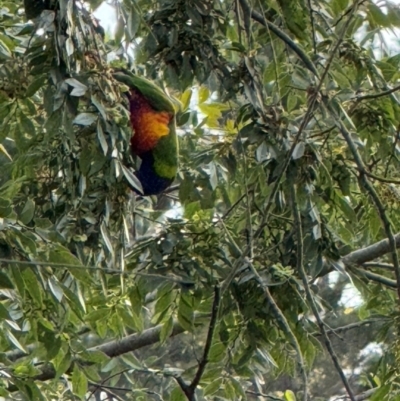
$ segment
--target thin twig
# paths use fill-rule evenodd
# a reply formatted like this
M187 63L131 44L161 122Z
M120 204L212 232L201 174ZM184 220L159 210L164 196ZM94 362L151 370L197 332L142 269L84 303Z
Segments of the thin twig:
M390 179L382 177L377 176L371 173L364 167L364 170L362 170L362 173L375 180L385 183L400 185L400 180ZM359 171L359 168L358 169Z
M35 267L46 267L72 269L83 269L91 271L99 271L103 273L110 274L114 274L126 276L138 276L159 279L185 285L192 285L195 283L189 280L187 281L178 278L166 275L147 273L135 271L122 271L117 269L105 268L93 266L76 264L58 263L49 262L33 261L25 261L8 259L0 258L0 263L34 266Z
M387 320L385 319L377 319L375 320L366 320L353 323L343 326L326 330L326 332L328 335L332 334L336 334L359 328L365 325L371 324ZM312 333L313 336L319 336L322 334L320 333Z
M386 269L393 270L393 267L394 268L392 264L386 263L375 262L371 262L369 263L365 263L361 266L367 268L381 268Z
M118 395L114 392L109 389L105 388L103 388L102 391L108 395L110 399L115 400L121 401L125 401L125 398L123 398Z
M385 208L375 189L368 179L367 176L365 166L351 135L340 119L336 112L330 104L326 103L326 107L336 123L341 133L348 145L350 151L357 166L359 171L359 181L369 195L373 202L381 220L384 230L389 242L391 255L396 277L398 298L400 302L400 266L396 248L396 242L395 237L392 231L391 223L385 212Z
M214 291L214 299L211 313L211 317L205 346L202 358L199 363L197 371L194 378L189 386L189 390L193 396L198 385L208 363L208 358L212 344L214 334L217 323L218 316L219 312L220 300L220 290L219 286L215 286Z
M267 26L267 30L270 41L270 44L272 52L272 56L274 63L273 63L275 78L275 85L276 83L278 93L281 93L279 78L278 67L278 60L277 53L275 48L274 41L273 41L270 29ZM259 5L261 10L262 16L265 20L267 20L265 15L263 6L262 5L260 0L258 0ZM279 101L279 105L282 106L282 98L280 98Z
M374 99L375 99L389 95L399 90L400 90L400 85L399 85L390 89L377 93L373 94L369 94L361 96L358 96L354 99L358 102L365 100Z
M241 202L246 196L246 193L245 193L237 199L230 207L229 209L224 212L224 213L220 218L221 220L225 220L229 215Z
M90 382L90 385L93 386L110 390L124 392L135 392L131 389L133 388L117 387L118 386L101 385L100 383ZM150 395L154 395L158 397L161 401L163 401L163 397L158 393L157 392L143 389L139 390Z
M387 287L396 289L398 288L397 281L388 278L378 274L358 268L354 269L359 273L366 278L370 280L381 284L387 286Z
M189 388L189 386L184 380L181 376L173 376L176 381L180 387L184 394L185 394L189 401L195 401L194 395L192 393Z
M250 390L246 390L245 393L248 394L254 395L254 396L266 398L275 401L284 401L284 399L277 397L262 393L256 392Z
M308 6L310 15L310 19L312 34L313 46L314 54L317 54L316 46L317 46L316 40L315 27L314 18L314 14L313 16L314 11L312 7L311 0L308 0Z
M297 269L302 280L306 295L308 301L322 335L326 347L334 365L342 381L344 386L352 401L355 401L355 397L348 381L340 365L339 360L335 352L326 330L325 325L320 315L310 288L303 263L303 240L301 216L297 203L297 194L294 184L291 187L291 197L292 211L295 223L295 227L297 236Z
M237 21L238 43L243 44L242 41L242 35L241 22L239 4L239 0L236 0L235 9L235 13Z
M98 390L101 388L105 387L104 384L108 381L117 376L121 375L126 372L132 369L130 367L129 369L125 369L109 376L105 378L99 383L93 383L92 385L94 388L89 394L86 399L87 401L91 400L90 399L96 392Z
M299 210L297 206L296 196L296 192L294 184L291 184L291 198L292 208L294 219L295 229L297 238L296 253L296 258L297 268L303 281L303 285L305 286L307 297L309 298L309 302L314 302L311 293L306 276L303 265L304 254L303 245L304 240L302 232L301 218ZM316 307L315 308L315 312L312 304L311 306L313 311L316 316L318 322L317 316L319 317ZM305 401L307 401L307 392L305 389Z
M379 387L371 389L370 389L362 393L355 396L355 401L362 401L366 400L371 397L378 388ZM350 399L346 396L341 397L337 398L333 401L344 401Z
M396 131L396 136L392 146L392 151L391 151L389 159L387 161L384 176L387 176L389 171L389 167L391 163L392 160L395 156L397 145L400 139L400 127L398 124Z
M288 336L289 340L294 348L296 352L301 372L304 385L304 395L303 399L306 400L308 399L308 381L306 371L306 367L302 352L299 343L290 326L285 316L277 304L269 291L269 287L265 284L257 271L251 262L249 262L248 265L252 273L260 285L263 289L265 295L277 322L280 326L283 332Z

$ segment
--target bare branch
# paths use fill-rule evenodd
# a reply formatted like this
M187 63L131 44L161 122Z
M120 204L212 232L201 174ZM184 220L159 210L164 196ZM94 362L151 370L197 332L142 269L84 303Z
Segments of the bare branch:
M381 97L383 97L391 94L399 90L400 90L400 85L399 85L390 89L377 93L373 94L369 94L361 96L356 97L355 101L356 100L358 102L365 100L374 99Z
M285 401L281 398L277 397L266 394L261 393L252 391L250 390L246 390L245 392L246 394L250 394L255 396L264 398L275 401Z
M109 357L112 358L141 348L159 342L162 325L159 325L146 330L139 334L133 334L122 339L105 343L101 345L89 348L88 351L101 351ZM42 373L34 377L33 380L44 381L54 378L56 374L55 370L51 364L47 364L41 369ZM176 320L174 322L171 337L182 333L185 331ZM7 390L13 392L18 390L17 386L10 385Z
M356 271L366 278L370 280L384 285L390 288L397 289L398 287L397 283L396 281L391 279L372 272L357 268Z
M282 312L272 296L267 285L266 286L256 269L254 268L253 264L249 260L248 266L263 290L269 304L277 322L283 331L287 336L292 345L296 352L298 361L303 379L305 389L304 394L307 395L308 383L306 372L306 367L302 352L299 343L290 326L285 316ZM303 398L306 400L308 398Z
M375 388L368 390L356 396L355 397L355 401L362 401L366 400L372 396L373 394L378 388ZM337 398L333 401L345 401L349 399L347 396L344 396L342 397Z
M347 144L359 171L360 171L359 176L360 185L363 186L366 191L369 195L379 215L386 235L388 239L389 247L389 251L391 255L396 277L397 285L397 291L399 300L400 302L400 265L397 253L397 242L395 236L392 231L391 223L385 212L385 208L373 185L370 182L365 172L366 170L364 163L355 143L352 138L350 133L341 120L333 106L327 102L325 102L325 106L336 123L341 133Z
M304 252L303 247L303 242L304 242L301 223L301 216L298 207L297 208L296 191L294 184L290 185L291 193L291 197L292 211L294 219L296 235L297 236L296 253L296 266L299 273L303 280L308 300L312 302L312 309L317 319L317 322L320 323L321 318L320 318L313 299L311 293L306 276L303 265ZM308 397L307 387L305 385L304 394L304 400L307 401Z
M380 268L392 270L394 269L393 265L388 263L372 262L370 263L364 263L362 266L362 267L367 268Z
M361 249L352 252L342 258L341 261L347 266L361 265L383 256L391 251L391 245L388 239L384 239L376 243ZM400 233L397 233L394 237L394 243L396 248L400 248Z
M395 184L399 185L400 184L400 180L392 179L390 179L383 177L378 176L372 173L371 173L365 169L361 172L364 173L369 177L375 180L382 182L391 184Z
M356 401L353 392L347 379L340 365L339 360L335 352L326 330L325 325L320 315L308 282L307 276L303 264L303 240L301 215L297 205L297 197L295 185L291 185L291 195L292 211L294 219L297 238L297 269L302 280L308 302L315 317L326 347L336 369L351 400Z
M343 326L326 330L327 335L333 334L337 334L343 332L349 331L350 330L359 328L365 325L374 324L372 323L377 323L387 320L385 319L378 319L374 320L366 320L353 323ZM313 333L312 335L316 336L320 336L322 334L320 333Z
M220 298L220 288L217 286L215 286L214 291L214 299L212 309L210 322L206 342L202 358L199 364L198 369L192 382L189 387L192 394L194 394L197 386L199 383L207 365L209 353L211 348L215 329L219 312Z

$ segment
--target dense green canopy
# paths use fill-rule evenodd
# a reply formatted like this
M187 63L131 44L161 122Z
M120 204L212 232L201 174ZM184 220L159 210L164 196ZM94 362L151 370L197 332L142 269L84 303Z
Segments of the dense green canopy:
M398 328L399 324L400 268L397 250L400 244L399 54L394 40L400 23L400 8L389 1L306 0L159 0L108 0L116 12L115 30L104 33L92 13L103 1L53 0L0 1L0 396L7 400L302 400L396 400L400 397ZM130 152L129 104L113 74L122 66L162 87L174 100L181 165L175 183L161 196L141 197L131 191L140 162Z

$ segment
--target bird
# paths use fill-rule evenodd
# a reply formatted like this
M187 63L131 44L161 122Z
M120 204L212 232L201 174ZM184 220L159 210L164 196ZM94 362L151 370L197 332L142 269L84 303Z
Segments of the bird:
M150 81L129 71L115 71L113 75L116 80L126 85L129 89L125 94L129 100L130 122L133 133L130 142L130 148L132 153L141 159L141 165L135 174L141 184L143 190L141 194L145 196L160 194L171 185L176 176L178 168L178 145L175 124L175 108L170 98L160 88Z

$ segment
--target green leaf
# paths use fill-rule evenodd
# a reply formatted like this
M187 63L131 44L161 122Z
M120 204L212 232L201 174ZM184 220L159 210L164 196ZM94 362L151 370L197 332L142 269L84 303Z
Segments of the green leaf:
M384 400L384 397L390 393L392 387L391 384L387 384L378 388L373 394L370 399L370 401L380 401Z
M229 379L231 383L235 390L236 394L240 395L243 399L246 399L246 395L242 385L239 382L239 381L231 377Z
M3 198L0 197L0 217L8 217L8 216L12 211L11 203L10 200Z
M139 12L136 8L132 6L129 13L127 26L130 40L133 40L138 30L140 25L141 17Z
M164 323L160 332L160 343L162 344L171 336L173 328L173 320L172 316L170 316L165 323Z
M199 88L198 95L198 103L201 104L208 100L210 93L207 87L203 86Z
M30 223L33 218L35 210L35 203L32 199L28 199L22 211L19 216L19 218L23 224L28 225L26 224Z
M110 308L99 308L99 309L89 312L85 317L85 321L91 322L93 323L99 320L107 320L110 314L111 310Z
M46 80L46 78L45 76L41 76L32 81L28 87L25 93L26 98L27 97L30 97L34 95L38 90L42 88Z
M115 30L115 42L118 44L120 44L122 40L125 30L126 24L124 19L120 16L117 21L116 27Z
M21 128L21 132L23 132L25 134L29 134L30 136L34 136L35 134L35 126L32 121L32 118L28 118L25 114L21 112L19 115L20 122Z
M284 394L284 397L286 401L296 401L296 397L292 390L286 390Z
M38 281L37 277L33 271L32 268L25 268L21 273L23 280L25 284L25 287L28 292L37 306L42 307L43 300L42 297L42 287Z
M75 363L73 370L72 377L72 385L73 393L81 399L83 400L86 393L88 389L88 382L86 377L84 373L79 368Z
M0 40L0 59L4 60L7 59L11 58L12 55L11 54L10 50L3 40Z
M10 330L6 329L5 328L4 332L6 336L14 346L25 354L29 354L23 346L12 333Z
M14 287L14 286L10 278L9 277L5 272L1 271L0 272L0 288L9 289L13 289Z
M8 311L6 307L0 302L0 319L10 319L10 316Z
M193 301L192 297L188 294L181 293L178 309L178 320L181 325L185 330L192 331L193 329L194 310L193 309Z
M15 231L9 236L12 236L13 241L19 246L20 250L27 254L32 255L36 255L37 252L36 243L32 238L32 235L28 232L23 233L20 231Z
M74 124L85 126L88 126L92 124L96 121L98 117L96 114L92 113L80 113L73 121Z
M66 248L59 244L54 244L52 248L48 253L49 257L47 261L61 265L65 265L65 268L68 269L75 278L88 284L92 283L92 279L79 260ZM75 265L76 267L72 267Z
M172 390L169 397L169 401L187 401L187 399L185 395L180 388L176 388Z
M129 184L137 191L141 194L143 194L143 190L142 185L138 178L131 172L131 170L123 165L121 165L123 173Z
M195 201L197 202L192 202L188 204L185 205L185 214L184 212L185 218L190 219L199 211L201 210L201 205L199 201Z
M79 160L79 164L80 170L83 175L87 175L89 172L93 159L93 154L89 146L86 144L83 148L80 154Z
M383 27L389 27L390 25L387 15L382 11L380 7L379 7L375 4L371 2L372 3L368 3L368 10L370 14L370 15L376 24Z
M59 349L59 351L52 361L54 367L56 371L56 378L58 378L68 370L71 364L71 360L72 358L70 353L68 349L66 349L66 345L62 345Z
M107 155L108 151L108 144L106 139L104 133L100 120L98 120L97 129L97 136L101 146L104 155Z
M106 222L103 222L100 227L102 238L106 248L107 248L111 255L114 255L114 249L111 240L110 236L109 231L105 223Z
M226 347L223 343L219 342L218 342L214 344L213 344L210 350L209 356L208 359L212 362L219 362L223 360L225 356L226 351Z
M51 277L48 281L48 284L51 292L57 300L59 302L61 302L63 298L63 294L64 294L62 287L59 284L55 279Z
M208 396L214 394L223 387L223 379L221 378L217 378L209 384L204 388L204 396Z
M65 84L66 83L72 87L74 89L70 92L70 96L75 96L79 97L84 95L88 89L88 87L77 80L78 79L73 78L69 78L65 80Z
M137 359L133 353L128 353L130 354L125 354L120 357L126 364L136 370L142 370L143 368L143 363L142 363Z
M231 383L230 382L226 382L224 386L225 397L228 399L233 401L238 399L239 395L239 394L236 393L235 389Z
M106 354L98 350L87 350L89 351L85 351L81 352L79 356L82 361L89 362L99 364L107 363L110 359Z
M188 90L185 90L180 99L182 104L182 110L185 111L189 108L192 95L192 90L190 89L186 89Z

